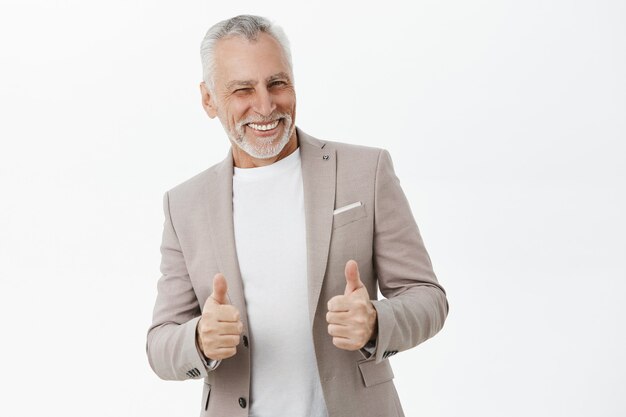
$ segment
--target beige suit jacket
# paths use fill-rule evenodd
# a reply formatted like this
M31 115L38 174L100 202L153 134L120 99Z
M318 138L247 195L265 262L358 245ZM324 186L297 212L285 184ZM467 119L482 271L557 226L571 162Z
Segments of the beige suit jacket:
M436 334L442 327L448 311L446 295L436 278L408 203L393 169L391 158L386 150L316 139L297 129L302 165L306 227L309 309L318 369L329 417L368 416L404 416L393 381L393 373L387 357L415 346ZM204 379L200 416L231 417L248 416L250 381L250 350L254 348L254 341L248 337L248 324L245 299L235 246L232 209L232 185L233 165L232 150L224 160L165 193L161 272L152 323L147 333L147 353L150 365L159 377L169 380ZM375 299L378 287L385 298L373 301L378 315L378 332L375 355L368 359L359 351L345 351L334 346L327 332L326 304L334 295L344 294L345 284L344 267L349 259L357 260L361 278L371 297ZM221 271L227 279L229 300L240 311L247 343L240 343L235 356L222 361L216 369L210 371L196 347L195 333L202 307L212 291L212 276ZM335 214L333 210L360 201L360 206Z

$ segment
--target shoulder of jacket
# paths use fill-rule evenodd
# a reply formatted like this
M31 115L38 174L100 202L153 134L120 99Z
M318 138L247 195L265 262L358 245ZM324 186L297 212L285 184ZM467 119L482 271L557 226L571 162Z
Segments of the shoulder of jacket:
M382 154L387 152L384 148L334 141L325 141L328 145L328 146L336 151L338 164L344 165L345 164L363 167L364 166L370 166L373 168L377 166Z
M305 133L305 138L308 142L324 149L332 149L337 152L337 157L343 160L356 159L360 160L364 158L369 159L378 159L381 153L385 151L383 148L351 143L335 140L318 139ZM303 133L305 132L299 131L299 132Z
M200 172L188 179L174 186L167 191L171 196L191 196L198 195L214 177L216 169L222 163L220 162Z

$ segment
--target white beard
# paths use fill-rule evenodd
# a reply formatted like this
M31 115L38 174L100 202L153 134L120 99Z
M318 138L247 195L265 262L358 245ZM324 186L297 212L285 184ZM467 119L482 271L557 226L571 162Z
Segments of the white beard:
M286 113L272 115L270 118L248 118L242 121L238 122L234 130L231 130L223 123L224 128L231 142L253 158L260 159L266 159L275 157L279 154L289 141L292 131L292 119L290 115ZM253 141L245 137L245 125L249 123L265 123L279 119L283 119L278 123L283 123L283 133L278 142L275 142L276 136L264 138L257 138Z

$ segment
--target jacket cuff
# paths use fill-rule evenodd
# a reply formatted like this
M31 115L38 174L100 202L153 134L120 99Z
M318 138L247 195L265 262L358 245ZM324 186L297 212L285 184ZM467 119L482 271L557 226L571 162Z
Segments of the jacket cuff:
M183 323L183 339L181 349L181 369L178 371L192 379L198 379L207 377L208 371L206 364L202 357L202 353L198 350L196 339L196 332L197 324L200 318L200 316Z
M364 359L368 359L375 355L376 351L376 342L375 340L373 341L369 341L365 346L360 349L360 353L363 355Z
M393 309L392 309L387 300L371 300L372 303L377 312L377 337L375 343L376 348L375 353L375 362L380 363L389 356L387 349L389 348L392 332L395 325Z

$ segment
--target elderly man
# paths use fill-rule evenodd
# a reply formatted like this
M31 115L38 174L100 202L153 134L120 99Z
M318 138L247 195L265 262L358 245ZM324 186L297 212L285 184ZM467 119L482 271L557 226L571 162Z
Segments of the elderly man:
M427 340L442 328L448 309L445 293L437 281L407 201L385 150L316 139L295 127L296 99L290 52L284 32L263 17L239 16L213 25L202 42L203 81L200 85L203 107L210 118L219 118L232 145L227 158L165 193L161 272L153 318L147 337L147 353L151 367L158 376L167 380L204 379L201 415L220 417L249 416L269 417L376 416L403 416L403 412L392 381L393 373L387 358ZM377 287L386 298L377 301Z

